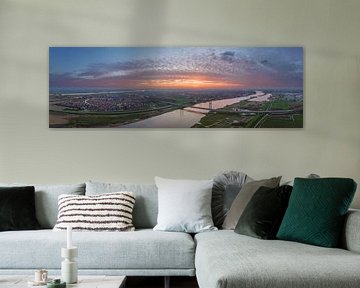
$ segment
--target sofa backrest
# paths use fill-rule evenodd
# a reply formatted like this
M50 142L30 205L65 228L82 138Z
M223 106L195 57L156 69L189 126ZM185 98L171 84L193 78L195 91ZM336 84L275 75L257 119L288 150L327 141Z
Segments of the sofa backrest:
M133 212L133 223L136 229L143 228L153 228L157 224L158 204L158 195L157 188L155 184L132 184L112 183L94 182L90 181L86 183L86 195L96 195L105 193L125 191L130 191L134 193L136 197L135 205Z
M0 183L0 187L31 186L35 186L35 202L36 216L41 228L46 229L52 229L55 225L57 220L58 212L58 197L62 194L85 195L85 183L77 184L63 184L57 185L35 184L9 183Z

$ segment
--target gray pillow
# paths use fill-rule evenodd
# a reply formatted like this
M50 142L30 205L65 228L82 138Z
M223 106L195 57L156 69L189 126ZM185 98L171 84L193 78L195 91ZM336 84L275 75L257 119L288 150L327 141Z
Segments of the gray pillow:
M272 178L254 181L249 182L243 185L240 191L233 202L230 209L227 214L222 225L223 229L234 230L239 219L250 200L257 190L262 186L272 188L278 187L280 182L281 176Z
M318 174L312 173L303 178L316 179L321 177ZM287 185L294 186L294 179L291 180L284 183L283 184L283 185Z
M157 188L155 184L128 184L114 183L92 182L90 181L86 183L86 195L88 196L101 194L106 193L125 191L129 191L133 192L136 198L135 205L133 211L133 223L136 229L143 228L152 228L156 225L157 221L158 207L158 195Z
M13 183L11 184L7 183L0 183L0 186L6 187L35 186L35 201L36 217L42 229L52 229L55 225L57 220L58 212L58 198L61 194L84 195L85 193L85 183L78 184L52 185L25 184Z
M157 224L153 230L183 232L194 233L217 230L213 223L211 215L211 195L213 183L213 180L204 180L200 181L192 180L177 180L155 177L155 182L158 189L158 197L159 211L157 219Z
M212 214L213 219L215 227L221 228L225 218L233 202L240 190L244 183L252 180L249 176L244 173L236 171L229 171L218 174L214 179L214 183L212 191L212 204L211 202Z

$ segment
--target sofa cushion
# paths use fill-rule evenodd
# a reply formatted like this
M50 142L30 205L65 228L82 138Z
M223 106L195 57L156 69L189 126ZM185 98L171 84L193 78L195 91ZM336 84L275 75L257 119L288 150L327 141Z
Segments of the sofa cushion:
M189 180L167 179L159 177L155 177L155 181L158 188L159 211L157 219L157 224L153 230L195 233L209 231L217 229L213 223L211 212L211 203L213 180Z
M29 186L27 187L0 187L0 231L21 230L39 229L40 226L36 218L35 211L34 186Z
M57 231L66 230L70 224L74 231L115 231L119 232L124 231L133 231L134 227L132 221L132 213L135 201L135 198L132 192L123 191L121 192L107 193L105 194L88 196L70 195L64 194L59 197L59 213L57 222L53 230Z
M78 255L77 260L79 270L111 269L126 270L134 269L139 270L144 269L148 270L163 269L194 269L194 261L195 245L191 236L185 233L171 232L160 232L149 229L130 232L72 232L73 245L78 247ZM40 267L46 267L46 269L60 269L62 259L60 253L62 247L66 247L66 231L57 232L50 230L37 230L30 231L2 232L0 239L0 269L29 269L34 270Z
M342 247L348 250L355 252L360 253L360 232L359 234L360 228L360 210L356 209L350 209L347 214L342 235L341 240Z
M212 215L214 224L217 228L221 228L225 218L233 202L240 190L243 185L247 182L252 180L248 175L242 172L234 171L229 171L218 174L214 179L214 183L212 191L212 201L211 205L212 209Z
M237 234L229 230L221 230L212 232L197 234L195 240L197 246L196 250L195 265L197 278L200 288L261 288L265 287L288 288L303 288L307 287L316 288L350 288L357 287L360 282L360 254L341 249L319 247L295 242L275 240L264 240Z
M281 179L281 176L275 177L267 179L252 181L244 184L234 200L224 220L223 229L230 229L234 230L239 219L245 208L256 191L262 186L272 188L278 187Z
M277 233L286 210L293 186L285 185L280 187L274 188L260 187L253 196L242 214L234 230L236 233L263 239L275 239Z
M59 185L25 184L21 184L17 183L13 184L5 183L0 183L0 187L21 186L35 186L35 199L36 217L40 224L41 228L48 229L53 228L56 223L58 214L58 198L61 194L84 195L85 193L85 184L67 184Z
M278 239L300 242L315 245L327 247L336 247L339 245L340 237L346 215L356 190L356 184L352 179L346 178L321 178L315 179L295 178L294 186L285 215L277 235Z
M156 225L157 221L158 207L158 195L157 188L155 184L128 184L114 183L92 182L90 181L86 183L86 195L96 195L106 193L122 191L130 191L134 193L136 200L133 212L133 223L136 229L147 228L152 228Z

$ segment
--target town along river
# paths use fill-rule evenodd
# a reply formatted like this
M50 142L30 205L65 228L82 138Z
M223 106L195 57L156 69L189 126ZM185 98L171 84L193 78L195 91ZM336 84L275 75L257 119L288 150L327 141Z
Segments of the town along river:
M259 97L264 95L264 93L260 91L256 91L256 94L248 95L248 96L226 99L210 101L212 102L207 102L199 103L193 106L184 108L185 109L179 109L156 116L152 117L132 123L124 125L118 127L125 128L189 128L196 124L209 111L204 109L196 109L197 107L209 109L209 105L211 105L212 109L219 109L229 105L253 98Z

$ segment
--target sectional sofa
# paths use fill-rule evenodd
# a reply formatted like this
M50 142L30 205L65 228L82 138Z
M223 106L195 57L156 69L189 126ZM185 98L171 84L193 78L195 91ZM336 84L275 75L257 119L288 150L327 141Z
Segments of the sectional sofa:
M293 242L276 240L262 240L237 234L230 230L221 230L190 235L189 233L152 231L157 221L157 189L155 185L146 185L89 182L85 184L48 186L44 185L35 185L35 200L37 217L42 227L40 230L0 232L0 275L33 273L35 269L44 268L49 270L50 276L60 273L61 256L60 249L66 245L66 233L52 231L57 215L57 197L61 194L93 195L106 192L132 191L137 195L133 215L133 221L136 228L135 232L73 232L73 242L78 248L79 255L77 259L80 274L95 274L141 276L165 276L167 280L169 276L196 276L200 288L285 287L320 287L360 287L360 211L353 210L348 213L343 232L343 246L339 248L325 248ZM15 184L0 184L0 186L12 186ZM165 282L165 286L169 286L169 281Z

